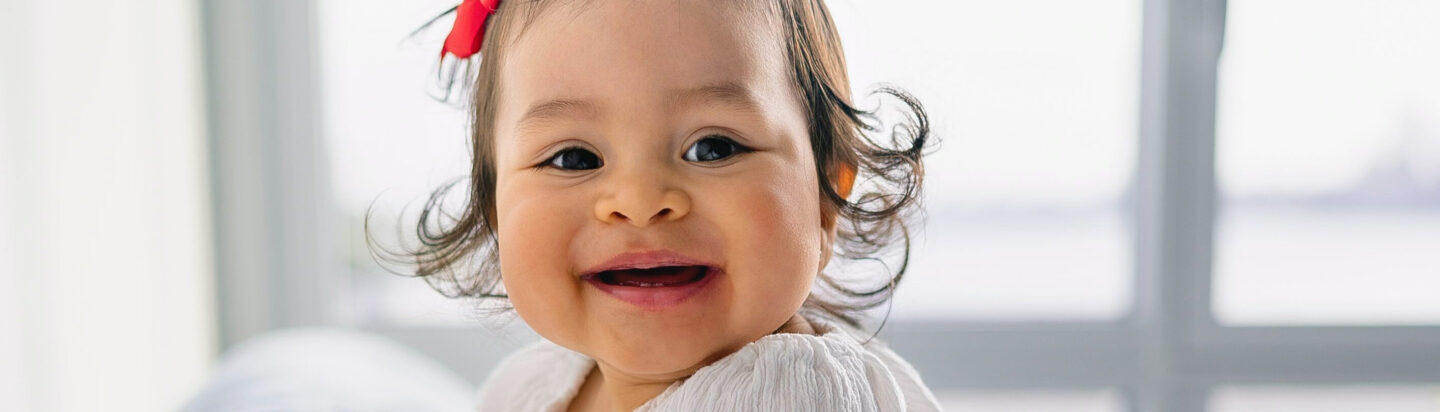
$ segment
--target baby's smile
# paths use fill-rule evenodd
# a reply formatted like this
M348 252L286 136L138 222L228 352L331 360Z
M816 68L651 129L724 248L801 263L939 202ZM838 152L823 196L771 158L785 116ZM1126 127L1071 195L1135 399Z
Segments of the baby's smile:
M718 266L666 250L621 254L586 272L581 278L594 287L618 299L646 310L657 311L679 305L706 291L714 278L720 277L724 273Z

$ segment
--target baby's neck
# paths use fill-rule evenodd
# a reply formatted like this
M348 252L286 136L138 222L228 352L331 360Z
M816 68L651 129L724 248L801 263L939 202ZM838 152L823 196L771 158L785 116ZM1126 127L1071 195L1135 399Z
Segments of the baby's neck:
M818 335L817 331L810 322L798 314L796 314L782 326L774 332L775 334L784 333L793 333L811 335Z
M604 365L598 365L587 375L579 390L568 406L569 412L620 411L632 411L665 391L675 381L688 377L688 374L672 380L639 380L631 379L615 374L608 375L603 371ZM773 333L792 333L812 335L818 334L816 328L806 319L796 314Z

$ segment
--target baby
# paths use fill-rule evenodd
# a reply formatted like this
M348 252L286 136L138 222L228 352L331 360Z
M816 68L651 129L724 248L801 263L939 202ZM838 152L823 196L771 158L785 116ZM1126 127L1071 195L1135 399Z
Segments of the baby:
M508 357L481 388L480 410L886 410L937 410L937 402L910 365L858 328L860 312L888 301L905 267L866 282L839 279L824 272L834 252L847 259L872 259L899 246L908 255L909 241L903 217L916 208L929 129L922 107L906 93L886 87L878 92L900 99L902 118L885 145L867 136L881 132L875 113L853 108L842 48L833 22L822 0L601 0L583 1L465 0L445 50L474 65L463 80L471 94L473 164L463 216L440 221L438 191L420 218L422 247L408 254L417 274L450 295L500 299L544 339Z

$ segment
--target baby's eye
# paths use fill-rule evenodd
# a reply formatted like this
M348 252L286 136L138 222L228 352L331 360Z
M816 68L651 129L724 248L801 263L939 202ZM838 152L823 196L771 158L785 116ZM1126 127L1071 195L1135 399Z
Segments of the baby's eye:
M734 155L749 150L747 148L726 137L718 135L706 137L701 139L688 148L683 157L685 160L695 162L708 162L722 160L730 157Z
M597 169L603 165L603 161L594 153L584 149L578 148L567 148L557 153L548 161L547 166L553 167L564 170L586 170Z

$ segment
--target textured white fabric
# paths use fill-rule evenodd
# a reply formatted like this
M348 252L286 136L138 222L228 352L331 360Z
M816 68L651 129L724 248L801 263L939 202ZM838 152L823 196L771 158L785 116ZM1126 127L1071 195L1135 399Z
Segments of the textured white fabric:
M751 343L734 353L700 369L687 379L674 383L662 393L636 410L641 411L939 411L938 403L913 367L876 339L862 345L854 331L834 323L811 321L821 335L773 334ZM542 339L510 356L497 367L480 391L479 411L564 411L595 364L592 359Z

